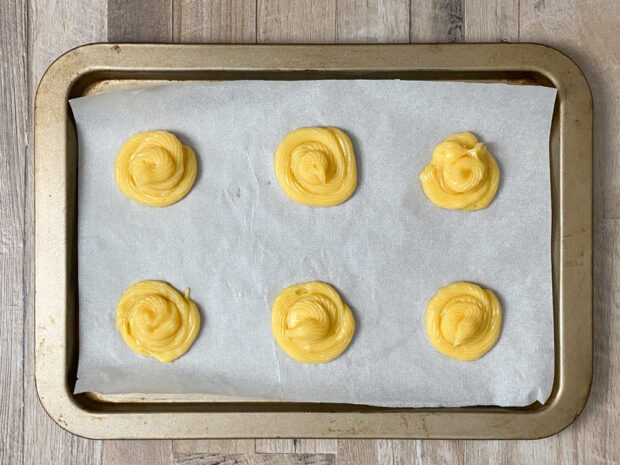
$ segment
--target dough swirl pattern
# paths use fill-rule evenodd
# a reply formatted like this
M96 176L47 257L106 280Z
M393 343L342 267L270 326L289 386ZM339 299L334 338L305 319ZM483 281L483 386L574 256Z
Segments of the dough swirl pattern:
M355 331L355 320L349 307L344 303L336 290L330 285L320 282L310 282L291 286L280 292L273 303L271 327L273 335L278 344L287 354L298 362L307 363L322 363L331 361L340 355L349 346Z
M428 303L426 315L426 329L431 343L441 353L457 360L466 361L474 360L482 356L493 347L499 337L502 319L502 311L499 301L492 291L467 282L457 282L440 289Z
M166 131L149 131L136 134L124 143L118 153L115 164L115 179L120 190L129 198L143 204L160 207L170 205L180 200L189 192L193 185L197 174L197 163L195 153L190 147L182 145L176 136Z
M189 297L187 288L184 296L167 283L161 281L145 280L134 284L125 291L117 305L116 316L116 325L126 344L137 353L155 358L164 363L172 361L184 354L194 342L200 327L200 316L196 305Z
M495 160L482 143L471 132L463 132L452 135L436 146L433 153L431 163L420 173L420 178L425 195L437 206L448 209L460 209L468 211L474 211L487 207L494 197L498 187L500 175L498 166Z
M333 127L299 128L287 134L278 147L274 159L274 169L276 177L281 187L290 199L298 203L311 206L334 206L346 201L356 189L357 179L356 159L350 138L342 130Z

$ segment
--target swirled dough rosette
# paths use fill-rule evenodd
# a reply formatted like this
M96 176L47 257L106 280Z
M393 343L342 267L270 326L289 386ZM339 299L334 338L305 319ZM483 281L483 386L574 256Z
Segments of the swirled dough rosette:
M470 361L479 358L492 348L499 337L502 319L502 311L499 301L492 291L467 282L457 282L440 289L428 303L426 315L426 329L431 343L441 353L455 359L463 361Z
M494 197L498 187L500 175L498 166L495 160L482 143L471 132L463 132L452 135L436 146L433 153L431 163L420 173L420 178L424 192L433 203L440 207L448 209L460 209L468 211L474 211L487 207Z
M281 187L290 199L301 204L312 206L334 206L346 201L356 189L357 179L356 159L351 141L347 134L337 127L299 128L287 134L278 147L274 159L274 169L276 177Z
M126 344L137 353L155 358L164 363L173 361L185 353L195 340L200 327L200 316L196 305L189 297L187 288L184 296L168 284L161 281L145 280L134 284L125 291L117 305L116 316L116 325Z
M148 131L134 135L123 144L117 156L115 164L115 179L120 190L129 198L143 204L160 207L170 205L180 200L189 192L193 185L197 174L197 163L195 153L190 147L182 145L177 137L167 131Z
M330 285L320 282L310 282L291 286L280 292L276 298L272 307L272 317L271 326L273 335L278 344L287 354L298 362L307 363L322 363L331 361L340 355L349 346L355 331L355 320L349 307L344 303L336 290Z

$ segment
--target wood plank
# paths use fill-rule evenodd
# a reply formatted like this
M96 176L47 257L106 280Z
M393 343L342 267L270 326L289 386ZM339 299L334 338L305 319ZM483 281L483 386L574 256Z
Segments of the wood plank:
M595 135L594 142L594 177L595 181L594 194L595 218L620 218L620 163L618 163L618 148L620 144L620 114L617 110L620 103L620 56L620 36L616 33L620 16L620 3L616 0L598 0L595 6L587 2L557 2L533 0L520 0L520 40L544 43L555 47L567 54L579 65L589 82L593 94Z
M36 423L27 418L25 424L24 464L40 465L77 464L102 465L102 442L85 439L71 434L58 426L50 419L39 404L37 412L45 418L36 418Z
M145 440L138 441L134 440L130 441L124 441L110 440L104 442L102 465L171 465L173 463L172 441L164 440L157 440L153 441Z
M329 439L301 439L295 441L295 453L306 453L329 454L336 454L338 449L338 441Z
M255 451L258 453L294 453L296 445L295 440L291 439L257 439L255 442Z
M316 439L256 439L256 452L261 453L281 453L336 454L338 449L338 440Z
M445 42L460 42L464 40L464 0L436 0L431 2L419 1L413 0L411 4L410 17L411 15L410 41L422 43Z
M427 440L425 441L420 441L419 449L416 454L421 458L422 463L427 463L451 465L463 465L465 462L465 450L467 446L467 441L447 440L438 441L434 440Z
M27 48L27 20L28 6L27 1L20 0L13 2L0 2L0 45L2 52L0 59L0 93L3 108L0 127L0 307L2 314L0 321L0 417L0 463L21 463L23 459L23 396L23 365L24 349L22 344L24 329L24 303L25 299L23 281L24 267L23 263L25 236L25 196L24 187L27 174L27 162L26 155L27 139L24 128L30 127L30 119L27 78L28 65L25 59Z
M330 454L292 454L285 453L281 454L232 454L228 455L212 454L175 454L174 459L174 465L334 465L335 461L335 456Z
M556 435L550 438L546 438L535 443L529 444L525 441L521 441L517 443L517 452L514 456L519 463L541 463L552 465L570 465L577 462L570 461L564 462L560 460L562 448L562 439ZM562 432L559 436L570 437L570 432Z
M337 465L356 465L362 463L366 465L415 465L425 463L436 463L427 458L423 462L420 449L421 441L411 440L338 440Z
M255 450L255 441L252 439L247 439L243 440L174 440L172 446L172 450L174 454L216 454L225 455L247 453L253 453Z
M464 37L467 42L494 42L517 41L519 37L519 0L505 0L501 1L493 0L464 0Z
M31 95L34 99L34 93L42 75L49 65L63 53L77 46L93 42L106 41L107 35L107 8L105 3L98 0L30 0L29 37L29 56L30 74L29 78Z
M469 441L464 443L464 463L468 464L489 463L496 465L512 465L516 461L515 457L518 453L518 446L516 442L510 441ZM549 463L543 461L531 463Z
M108 41L113 42L173 42L172 0L108 0L107 20L108 28Z
M341 43L370 43L374 42L387 43L401 42L406 44L409 40L410 28L410 0L338 0L336 12L337 19L336 28L337 41Z
M422 462L419 460L421 448L420 447L421 441L403 440L394 440L390 442L390 447L385 449L391 456L391 465L416 465ZM386 458L380 463L390 463L386 455ZM381 461L382 456L380 452L379 457Z
M25 181L21 191L25 196L25 217L24 284L25 294L24 309L26 317L24 345L25 349L24 406L24 463L41 465L62 463L91 464L99 465L101 461L101 441L91 441L72 435L61 428L50 419L41 407L35 390L34 375L34 319L33 302L34 292L33 239L34 235L33 178L34 169L33 162L32 130L31 125L27 125L28 137L26 174ZM28 24L28 58L29 74L28 79L30 102L27 108L31 109L35 91L41 76L50 63L64 52L78 45L106 40L106 4L96 0L66 0L62 1L42 0L30 0Z
M311 2L304 0L258 0L257 9L257 42L262 43L333 43L336 39L336 0L316 0Z
M344 439L338 440L337 461L337 465L355 465L363 463L366 465L379 465L380 463L378 457L378 445L379 441L373 440L351 440ZM386 464L390 464L389 460Z
M215 0L207 2L193 0L191 1L175 1L173 7L173 37L175 42L218 43L256 43L256 0Z

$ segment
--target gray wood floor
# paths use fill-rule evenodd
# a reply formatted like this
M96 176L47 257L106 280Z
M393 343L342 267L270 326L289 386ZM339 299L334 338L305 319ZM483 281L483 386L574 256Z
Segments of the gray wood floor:
M620 3L616 0L360 0L214 0L210 1L172 0L0 0L0 35L2 107L0 133L0 464L8 464L252 464L329 464L514 463L591 464L619 463L620 389L620 271L620 139L618 130L620 121ZM293 43L535 41L553 45L568 54L582 67L592 87L595 111L595 373L589 405L575 423L560 434L538 441L240 440L222 441L90 441L68 434L49 419L38 403L33 380L33 187L32 137L33 95L43 71L58 55L77 45L98 41Z

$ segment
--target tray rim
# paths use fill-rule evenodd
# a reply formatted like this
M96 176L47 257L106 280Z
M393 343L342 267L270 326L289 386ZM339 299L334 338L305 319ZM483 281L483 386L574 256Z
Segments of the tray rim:
M538 44L443 44L327 45L119 44L103 43L80 46L62 55L46 71L39 84L35 100L35 382L40 402L53 421L72 433L91 438L227 438L258 437L329 438L442 438L521 439L545 437L560 431L574 421L587 402L592 376L592 97L584 75L570 58L553 48ZM67 137L68 99L71 89L88 73L107 71L125 73L135 70L150 72L251 71L443 71L534 72L546 77L558 90L560 137L560 164L557 191L560 199L557 223L559 231L559 278L556 319L556 394L543 406L533 410L468 408L456 409L401 409L366 412L259 411L255 412L97 412L85 409L74 398L68 385L67 310L71 278L67 272L72 254L68 248L68 193L71 189L67 163Z

